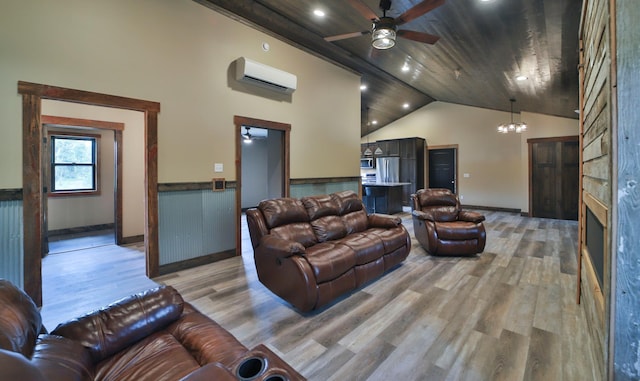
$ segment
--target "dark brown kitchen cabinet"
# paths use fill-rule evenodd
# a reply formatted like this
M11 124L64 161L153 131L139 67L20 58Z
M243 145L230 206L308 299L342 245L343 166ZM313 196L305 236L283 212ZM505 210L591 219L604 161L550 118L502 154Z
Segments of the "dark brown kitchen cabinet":
M415 138L398 139L400 160L399 181L411 183L403 187L403 204L410 207L410 196L418 190L425 187L426 165L426 142L424 138L413 137Z
M379 157L400 156L399 140L383 140L381 141L376 141L375 144L379 149L375 149L376 154L375 155Z

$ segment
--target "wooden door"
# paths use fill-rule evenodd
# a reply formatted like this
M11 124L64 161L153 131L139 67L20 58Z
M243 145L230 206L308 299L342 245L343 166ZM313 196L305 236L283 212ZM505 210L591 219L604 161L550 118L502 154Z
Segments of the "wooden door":
M456 166L455 159L456 155L455 148L444 148L442 149L429 149L429 188L445 188L450 190L454 193L456 193Z
M530 213L532 217L550 218L570 220L577 220L578 216L579 186L579 142L577 136L537 139L529 139L530 183Z

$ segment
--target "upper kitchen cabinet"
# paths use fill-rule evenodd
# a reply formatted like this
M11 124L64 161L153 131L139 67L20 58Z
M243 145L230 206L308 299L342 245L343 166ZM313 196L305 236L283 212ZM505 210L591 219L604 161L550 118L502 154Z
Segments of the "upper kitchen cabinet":
M395 139L396 140L386 140L376 141L375 145L378 147L375 150L375 155L379 157L394 156L400 156L400 147L399 140Z

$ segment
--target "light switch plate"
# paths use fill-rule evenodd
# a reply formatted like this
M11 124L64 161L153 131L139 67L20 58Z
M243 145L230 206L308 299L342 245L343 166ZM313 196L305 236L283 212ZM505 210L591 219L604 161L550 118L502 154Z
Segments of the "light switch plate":
M464 173L463 176L465 178L469 178L470 176L470 174L468 173Z
M214 172L223 172L223 163L214 163Z

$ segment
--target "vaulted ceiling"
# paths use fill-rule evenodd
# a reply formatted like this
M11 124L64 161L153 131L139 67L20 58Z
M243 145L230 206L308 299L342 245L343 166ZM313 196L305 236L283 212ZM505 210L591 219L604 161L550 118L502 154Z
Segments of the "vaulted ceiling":
M578 29L582 0L448 0L431 11L404 24L399 28L440 36L434 45L399 38L393 48L384 51L371 48L371 34L329 42L324 37L371 30L371 22L350 4L358 1L336 0L194 0L204 5L286 41L302 49L360 73L367 89L362 92L361 135L365 134L390 123L433 101L441 101L505 111L510 111L510 98L516 99L513 112L526 111L577 119L578 97ZM397 17L424 0L394 0L386 16ZM378 0L362 0L377 16L382 16ZM314 9L321 9L326 13L322 19L314 15ZM379 122L374 126L367 122L373 120ZM526 80L517 80L517 76L525 76ZM425 0L435 3L439 0Z

